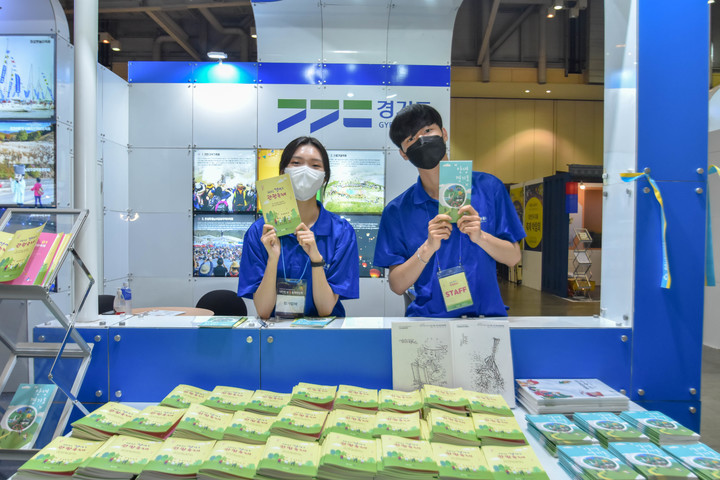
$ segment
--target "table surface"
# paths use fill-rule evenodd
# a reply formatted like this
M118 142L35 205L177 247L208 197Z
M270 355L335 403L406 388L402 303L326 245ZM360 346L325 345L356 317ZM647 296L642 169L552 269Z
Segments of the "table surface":
M182 313L176 316L210 316L215 315L213 311L208 309L191 307L145 307L143 308L133 308L131 312L135 315L144 313L157 315L162 311L178 311Z

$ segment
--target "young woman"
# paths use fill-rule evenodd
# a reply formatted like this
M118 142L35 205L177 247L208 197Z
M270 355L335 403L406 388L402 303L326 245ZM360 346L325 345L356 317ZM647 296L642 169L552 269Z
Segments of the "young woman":
M326 210L316 197L318 191L325 188L330 178L330 166L327 152L321 143L313 137L299 137L288 144L283 151L279 167L279 174L287 173L291 179L302 223L297 228L294 234L278 237L273 226L265 224L261 217L248 230L244 238L239 273L238 296L252 298L258 314L262 319L274 316L345 316L345 311L339 299L359 298L359 274L357 242L354 230L346 220Z

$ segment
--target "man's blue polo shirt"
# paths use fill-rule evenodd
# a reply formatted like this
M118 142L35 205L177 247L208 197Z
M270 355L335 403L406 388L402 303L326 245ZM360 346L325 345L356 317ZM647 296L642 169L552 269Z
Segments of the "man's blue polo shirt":
M348 222L337 215L327 211L319 201L320 213L316 222L310 229L314 232L318 249L326 263L325 272L329 284L334 293L339 295L339 299L351 299L359 297L359 260L356 235L354 229ZM265 220L259 218L248 230L244 237L239 271L238 296L252 298L264 275L268 257L267 250L260 240ZM305 310L305 316L319 316L313 300L312 278L309 257L298 243L295 234L280 237L282 247L277 272L277 280L305 278L307 284ZM330 315L344 317L346 311L339 300Z
M450 238L443 241L440 248L430 259L414 286L416 298L408 307L406 313L407 317L416 317L507 316L506 310L500 294L497 280L495 260L476 244L454 224ZM425 191L419 177L417 182L387 205L382 213L374 259L374 265L385 267L401 264L408 260L427 239L428 222L438 214L438 201L431 198ZM515 243L524 238L525 233L505 186L496 176L481 172L473 172L472 179L471 203L482 219L482 229L496 237ZM457 266L460 262L464 268L474 305L447 312L437 276L438 271Z

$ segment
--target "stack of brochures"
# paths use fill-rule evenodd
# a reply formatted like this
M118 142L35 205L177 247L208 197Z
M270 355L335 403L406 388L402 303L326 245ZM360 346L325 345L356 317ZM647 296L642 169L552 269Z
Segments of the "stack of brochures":
M629 398L597 379L516 379L516 398L523 405L530 414L565 413L605 411L618 412L629 409Z
M293 387L291 397L289 404L300 407L310 409L327 411L332 409L337 390L337 386L328 386L301 382Z
M197 480L216 480L220 479L229 480L250 480L254 479L257 465L262 456L264 449L264 445L249 445L241 443L228 441L218 441L213 448L208 459L200 466L197 476Z
M438 476L439 472L432 448L429 442L424 440L416 440L389 435L383 435L380 440L381 446L380 460L376 480L400 479L425 480L432 480Z
M620 418L619 416L609 412L598 412L596 413L577 413L573 415L573 420L580 428L593 435L597 438L602 446L606 448L610 442L649 442L650 440L646 435L626 421Z
M280 435L306 441L316 441L319 439L328 415L328 411L311 410L290 405L283 407L270 428L270 433L274 435Z
M149 461L136 480L174 480L195 478L201 465L208 457L215 444L215 441L204 441L176 438L169 438L162 443L156 454L155 458Z
M378 394L379 410L386 411L391 411L401 413L405 413L418 412L422 409L423 401L421 393L417 390L406 392L398 390L386 389L381 389Z
M45 447L19 468L12 478L16 480L36 480L40 478L50 479L55 478L69 478L80 466L86 460L103 445L103 442L93 441L70 437L61 436L55 438Z
M147 440L121 435L110 437L100 448L95 451L89 459L83 462L73 475L73 479L88 480L102 479L125 480L131 480L147 466L149 462L155 459L159 450L163 444L159 441Z
M398 413L386 411L379 411L375 417L375 427L372 432L374 437L379 437L384 435L388 435L413 439L419 439L421 434L420 425L420 417L418 413Z
M473 413L484 413L503 416L513 416L513 412L501 394L491 394L478 392L466 391L466 395L469 402L469 411Z
M90 414L72 423L72 436L89 440L105 440L118 433L119 429L126 423L132 420L139 412L139 410L123 404L114 402L108 402L97 409Z
M224 413L200 404L191 404L178 424L172 436L178 438L183 438L201 440L222 440L225 430L231 423L233 414L229 413Z
M593 480L644 480L644 477L607 450L597 445L579 445L575 446L559 446L557 450L560 466L572 479Z
M271 436L268 440L262 457L258 464L257 473L254 478L258 480L269 479L300 480L312 480L317 476L320 453L320 445L315 442L306 442L285 437Z
M669 453L686 467L692 471L700 480L708 480L720 478L720 453L701 443L688 445L668 445L662 446L662 449Z
M237 441L252 444L265 444L270 435L270 429L276 417L244 411L238 411L233 416L229 426L225 430L223 438L225 440Z
M237 411L243 410L254 394L254 390L248 390L240 388L225 386L216 386L209 395L202 403L202 405L208 406L217 410L228 413L233 413Z
M332 316L330 317L305 317L296 319L291 322L290 327L300 327L321 328L325 327L336 318Z
M673 480L696 479L699 478L682 465L679 461L657 446L651 443L634 443L614 442L609 444L608 450L631 466L648 480Z
M481 448L486 460L489 469L498 474L492 478L546 480L550 480L536 455L530 446L526 445L524 446L511 447L505 446L487 446Z
M471 416L473 420L476 434L481 441L483 447L489 445L511 446L526 445L527 441L515 417L508 417L478 413L473 413Z
M186 410L156 405L151 405L136 414L131 420L127 422L119 428L117 433L145 439L156 440L163 440L169 437L173 432L183 416Z
M373 480L377 472L377 456L379 439L363 439L338 433L329 433L322 444L318 470L318 479L329 480Z
M161 401L160 405L175 408L188 408L193 403L201 403L211 396L211 392L200 388L183 384L179 384Z
M251 412L267 415L276 416L281 410L285 406L289 404L292 395L264 390L256 390L251 398L250 402L246 405L245 410Z
M372 413L378 411L378 391L374 389L369 389L360 387L345 385L339 385L335 398L333 409L342 409L365 413Z
M597 444L598 440L594 437L590 435L564 416L559 414L548 414L544 415L526 415L528 430L532 436L538 440L551 455L557 456L557 446L562 445L588 445Z
M352 436L360 438L373 438L373 432L376 427L376 413L362 413L346 410L338 409L330 412L326 421L322 434L323 437L333 432Z
M469 406L469 401L467 397L466 391L461 388L450 388L425 384L421 389L424 408L436 408L459 414L465 414Z
M431 444L439 470L438 480L492 480L495 478L489 468L484 455L480 449L476 447L463 446L441 443L433 443Z
M480 446L481 443L477 436L474 424L472 418L451 413L436 409L431 409L426 419L429 429L429 440L433 442L438 442L464 446Z
M244 316L212 316L196 325L200 328L234 328L240 325L246 321L248 317Z
M658 411L625 411L620 414L621 418L627 421L647 435L653 443L660 445L681 444L688 444L700 442L700 435L685 427L666 415Z

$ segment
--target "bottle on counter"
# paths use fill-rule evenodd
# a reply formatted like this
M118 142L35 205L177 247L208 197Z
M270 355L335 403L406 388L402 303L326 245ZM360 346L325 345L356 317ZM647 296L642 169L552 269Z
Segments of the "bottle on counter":
M131 289L126 281L121 288L122 295L125 305L125 313L132 314L132 294Z
M125 314L127 309L123 294L121 288L118 288L113 303L113 309L116 314Z

